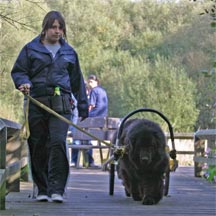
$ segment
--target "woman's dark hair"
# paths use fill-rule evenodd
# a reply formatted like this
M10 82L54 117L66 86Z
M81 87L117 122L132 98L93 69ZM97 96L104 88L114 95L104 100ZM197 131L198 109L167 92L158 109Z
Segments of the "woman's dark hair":
M67 38L66 33L66 27L64 18L61 14L60 12L56 11L51 11L49 12L48 12L44 18L43 22L42 23L42 30L41 35L42 39L43 39L45 35L45 31L49 29L50 28L52 28L52 26L55 20L59 20L58 21L60 25L60 29L61 27L63 31L63 37L66 39Z

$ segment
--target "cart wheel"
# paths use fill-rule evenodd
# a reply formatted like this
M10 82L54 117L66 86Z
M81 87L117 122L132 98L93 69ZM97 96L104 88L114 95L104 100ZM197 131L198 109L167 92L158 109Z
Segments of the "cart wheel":
M167 196L169 191L169 187L170 175L170 170L168 171L164 174L164 196Z
M114 187L115 173L115 165L116 164L112 163L110 165L110 172L109 170L110 176L109 175L110 179L108 180L110 180L109 185L109 195L113 195L114 193Z

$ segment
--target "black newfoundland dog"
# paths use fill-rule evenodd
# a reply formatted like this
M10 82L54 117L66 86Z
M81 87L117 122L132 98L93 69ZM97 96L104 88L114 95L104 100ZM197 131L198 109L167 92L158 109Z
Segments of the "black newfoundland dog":
M118 177L121 179L123 184L125 188L125 192L127 196L131 196L136 201L141 201L145 205L150 205L157 204L161 200L163 196L164 186L163 182L164 174L169 168L169 159L168 155L165 150L166 146L166 139L164 134L162 130L159 125L149 120L143 119L132 119L125 122L122 132L119 139L119 146L125 146L125 153L119 161L117 168Z

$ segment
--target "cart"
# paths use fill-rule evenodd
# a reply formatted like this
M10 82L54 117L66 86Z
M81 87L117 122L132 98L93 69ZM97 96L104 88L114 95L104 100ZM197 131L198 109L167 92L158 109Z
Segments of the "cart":
M115 173L117 164L123 153L121 148L119 145L119 141L123 128L125 122L132 116L137 113L142 112L150 112L155 113L158 115L168 124L171 142L172 146L172 150L169 149L168 144L166 150L168 155L169 155L170 160L169 161L169 170L164 173L164 196L168 196L170 177L170 172L176 170L178 166L178 162L176 159L176 153L174 139L174 135L172 126L167 118L160 112L156 110L149 108L142 108L135 110L126 115L122 120L117 130L117 136L116 141L111 150L110 157L110 159L104 164L105 166L109 163L110 163L109 174L109 195L113 195L114 193L114 189Z

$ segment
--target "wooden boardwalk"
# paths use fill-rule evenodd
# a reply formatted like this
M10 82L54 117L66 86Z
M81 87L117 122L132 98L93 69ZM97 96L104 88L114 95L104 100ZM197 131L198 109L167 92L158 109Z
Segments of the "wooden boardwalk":
M70 216L104 216L108 215L125 216L133 215L137 216L141 215L150 216L163 216L167 215L178 216L185 216L189 215L200 216L216 216L216 184L211 184L203 179L193 177L194 173L194 167L179 167L175 173L171 173L170 184L170 188L169 196L164 198L158 205L150 206L143 206L140 202L136 202L124 195L124 191L120 181L116 177L114 196L109 196L108 192L109 184L109 174L98 169L76 169L72 168L70 178L68 183L67 190L65 197L65 202L61 204L49 202L47 203L40 203L31 198L32 184L24 182L21 185L21 192L14 193L14 192L7 195L6 210L0 211L0 216Z

